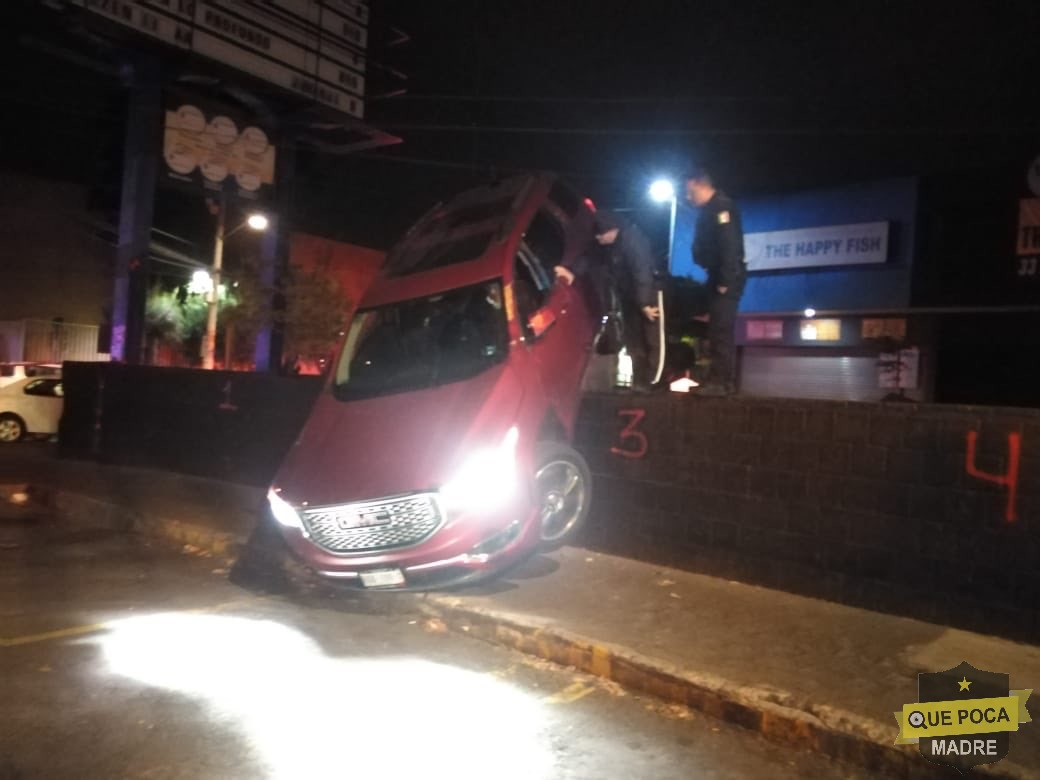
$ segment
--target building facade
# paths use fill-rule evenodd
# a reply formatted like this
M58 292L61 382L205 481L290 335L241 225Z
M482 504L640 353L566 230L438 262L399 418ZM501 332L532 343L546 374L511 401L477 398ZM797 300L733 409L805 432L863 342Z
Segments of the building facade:
M1002 170L980 170L917 178L903 178L741 200L749 274L738 325L742 394L866 401L890 399L1028 405L1040 404L1040 378L1031 358L1040 342L1040 277L1029 254L1031 202L1040 203L1040 169L1036 195L1029 191L1030 165ZM704 278L689 254L696 211L679 208L672 263L673 274ZM1037 206L1036 241L1040 246L1040 210Z

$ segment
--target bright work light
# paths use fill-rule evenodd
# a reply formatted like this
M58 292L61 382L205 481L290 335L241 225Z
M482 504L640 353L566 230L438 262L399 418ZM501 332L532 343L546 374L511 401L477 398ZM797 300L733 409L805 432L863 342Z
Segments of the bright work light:
M673 184L670 180L664 179L660 179L653 182L649 190L650 197L655 201L661 203L669 202L675 199L675 189Z

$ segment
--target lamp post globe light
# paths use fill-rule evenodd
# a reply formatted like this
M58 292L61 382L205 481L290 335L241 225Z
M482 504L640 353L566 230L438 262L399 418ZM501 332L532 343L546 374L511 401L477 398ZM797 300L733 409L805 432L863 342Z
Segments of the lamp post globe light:
M217 224L212 267L210 274L210 288L208 292L208 304L206 330L203 341L202 360L202 368L213 370L215 352L220 283L224 244L225 240L240 230L247 227L260 233L268 228L269 220L265 215L258 213L250 214L246 220L231 230L225 232L225 208L222 203L217 210Z
M204 269L198 269L193 272L190 282L188 286L188 291L193 294L199 294L208 296L212 288L212 278L209 271Z
M673 259L673 250L676 220L677 204L676 189L674 184L670 179L660 178L651 183L648 193L650 198L657 203L670 203L670 222L668 238L668 272L672 273Z
M267 216L261 213L253 213L247 218L246 223L249 228L256 231L265 231L268 226L268 220Z

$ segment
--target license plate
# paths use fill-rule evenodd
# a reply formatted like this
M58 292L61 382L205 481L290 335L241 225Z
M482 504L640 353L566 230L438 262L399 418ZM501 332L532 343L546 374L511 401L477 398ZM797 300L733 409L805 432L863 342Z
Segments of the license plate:
M386 587L399 586L405 584L405 578L401 569L383 569L360 572L360 579L363 586L367 588L378 587Z

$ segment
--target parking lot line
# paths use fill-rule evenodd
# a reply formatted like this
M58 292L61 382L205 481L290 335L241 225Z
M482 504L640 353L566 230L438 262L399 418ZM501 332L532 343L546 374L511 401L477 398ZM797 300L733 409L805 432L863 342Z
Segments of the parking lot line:
M103 631L107 625L102 623L77 626L46 632L9 638L0 638L0 647L8 647L28 644L83 635Z
M545 698L544 701L548 704L570 704L596 691L595 687L581 681L576 681L554 694Z
M10 637L0 637L0 647L11 647L91 634L106 630L112 624L108 623L96 623L69 627L41 633ZM180 614L197 614L217 612L263 601L267 597L253 597L245 599L239 599L221 603L208 607L174 611Z

